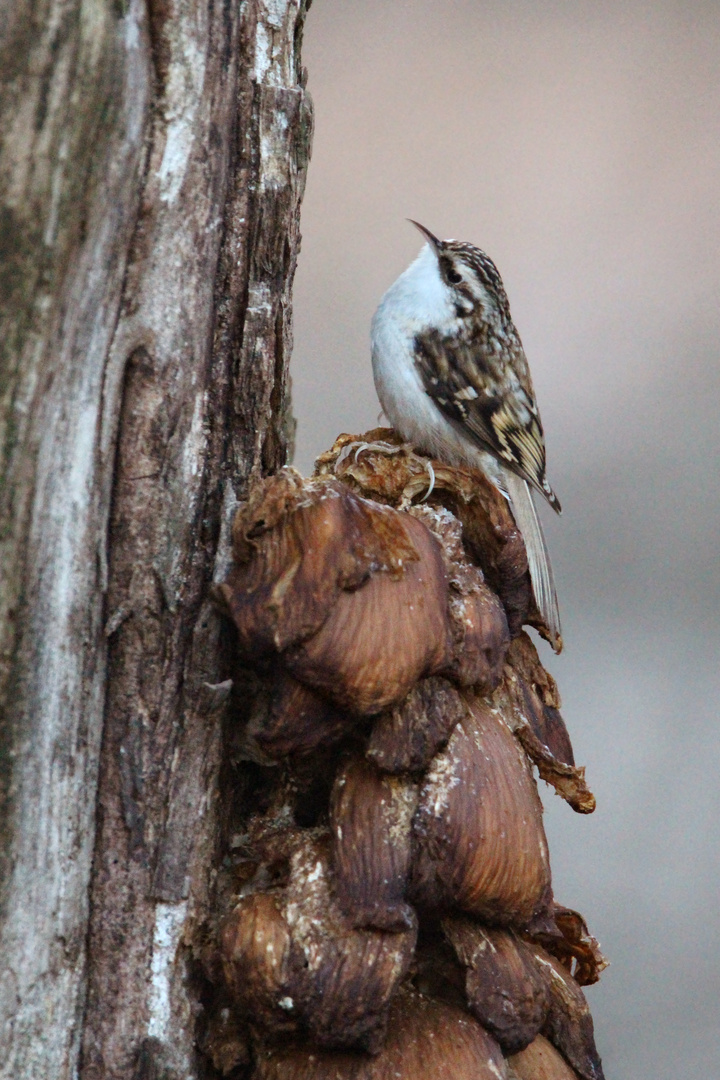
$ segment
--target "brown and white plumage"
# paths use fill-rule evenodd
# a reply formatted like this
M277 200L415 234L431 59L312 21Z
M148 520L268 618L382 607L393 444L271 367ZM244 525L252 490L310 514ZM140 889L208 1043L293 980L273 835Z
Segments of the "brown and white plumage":
M524 537L536 601L556 647L561 647L561 633L556 593L545 541L529 487L538 490L559 514L560 505L546 478L544 436L526 356L512 319L502 280L492 260L476 246L452 240L440 241L421 225L417 226L429 242L418 258L385 294L375 315L372 328L373 368L378 395L387 417L405 439L445 461L479 467L509 496L517 523Z

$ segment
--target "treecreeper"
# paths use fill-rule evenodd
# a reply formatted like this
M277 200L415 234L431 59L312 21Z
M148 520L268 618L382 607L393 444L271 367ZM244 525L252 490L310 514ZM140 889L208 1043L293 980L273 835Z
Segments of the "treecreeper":
M508 299L499 272L487 253L470 243L438 239L423 226L413 222L428 241L418 257L386 292L374 317L372 327L372 361L376 388L383 409L396 431L417 448L430 452L446 464L456 463L480 469L510 500L516 522L523 536L534 594L556 652L562 650L562 641L556 589L543 531L533 503L531 488L542 494L559 515L560 503L547 480L544 435L527 359L510 312Z

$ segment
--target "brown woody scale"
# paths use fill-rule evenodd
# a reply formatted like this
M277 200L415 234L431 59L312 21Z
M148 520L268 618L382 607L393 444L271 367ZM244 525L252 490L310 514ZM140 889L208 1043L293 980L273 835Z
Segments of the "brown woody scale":
M417 1080L434 1076L446 1080L603 1080L582 985L595 982L606 963L580 915L555 903L534 768L577 812L590 813L596 805L573 755L555 683L544 670L523 624L547 633L533 604L524 548L506 502L480 473L431 463L402 445L390 430L378 429L361 437L341 436L308 481L288 467L257 486L234 520L232 568L217 594L237 628L239 668L234 681L228 768L232 772L223 869L218 877L218 922L209 919L201 952L210 986L203 1047L220 1074L264 1080Z

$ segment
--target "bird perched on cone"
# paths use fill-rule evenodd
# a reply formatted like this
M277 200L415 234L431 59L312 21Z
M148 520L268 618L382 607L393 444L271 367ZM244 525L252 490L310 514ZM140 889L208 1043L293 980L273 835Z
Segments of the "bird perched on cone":
M562 507L547 480L544 435L525 352L511 316L506 292L495 264L481 249L462 241L437 239L428 229L412 221L428 241L418 257L384 294L372 321L372 358L375 386L384 412L401 438L446 463L477 467L509 498L517 526L523 535L535 599L557 652L563 645L553 574L542 529L535 508L531 488L541 493L559 514Z

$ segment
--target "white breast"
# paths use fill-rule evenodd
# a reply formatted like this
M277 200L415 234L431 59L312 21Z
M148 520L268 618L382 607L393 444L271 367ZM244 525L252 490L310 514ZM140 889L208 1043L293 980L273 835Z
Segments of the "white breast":
M394 428L407 441L449 463L462 463L485 469L488 456L463 439L434 403L425 390L414 360L414 341L417 334L431 326L441 331L451 332L456 316L450 291L441 278L436 256L427 244L416 260L385 293L373 318L371 333L373 371L376 388L383 410Z

